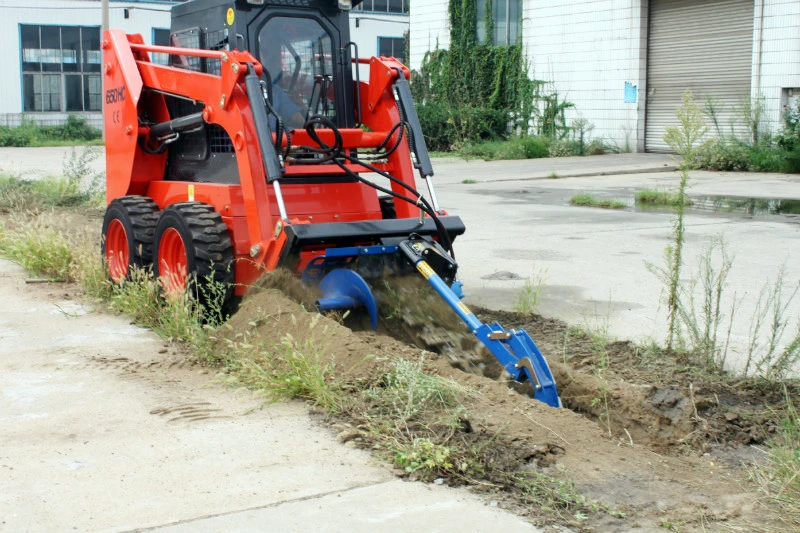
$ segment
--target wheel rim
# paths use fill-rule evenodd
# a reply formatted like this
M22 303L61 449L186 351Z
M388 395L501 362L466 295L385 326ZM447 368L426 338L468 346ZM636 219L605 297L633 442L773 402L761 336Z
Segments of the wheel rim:
M116 283L121 283L127 277L130 263L130 251L128 245L128 238L127 233L123 224L119 219L113 219L108 226L106 237L106 259L110 277Z
M188 275L186 249L184 242L178 230L170 227L165 230L161 237L158 252L159 278L162 285L167 294L173 294L182 292L186 288Z

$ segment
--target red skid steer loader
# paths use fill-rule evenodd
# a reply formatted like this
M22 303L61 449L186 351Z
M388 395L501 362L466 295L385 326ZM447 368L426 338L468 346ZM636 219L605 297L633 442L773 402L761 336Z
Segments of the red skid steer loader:
M195 0L173 6L170 46L147 46L139 36L112 29L103 35L108 208L103 224L103 252L112 281L124 283L134 267L151 268L166 291L197 289L209 281L228 288L228 299L240 297L263 272L285 267L320 289L319 310L365 307L374 328L377 322L376 303L367 281L387 273L419 272L516 380L531 382L534 398L555 407L561 404L549 367L528 333L482 323L460 299L452 243L465 229L460 217L448 215L438 204L432 180L433 170L408 85L409 69L392 57L361 58L349 35L349 0ZM415 170L426 184L427 196L417 190ZM359 65L369 69L368 79L360 80Z

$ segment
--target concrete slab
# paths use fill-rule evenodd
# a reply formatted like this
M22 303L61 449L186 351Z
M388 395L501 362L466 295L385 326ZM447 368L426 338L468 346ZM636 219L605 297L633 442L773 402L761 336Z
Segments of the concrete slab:
M309 501L305 499L262 508L243 511L224 516L211 517L153 529L160 533L210 533L235 530L242 533L272 531L291 533L304 533L310 531L318 533L372 533L376 531L403 531L409 533L443 533L452 531L534 533L537 529L495 509L482 500L459 490L447 489L442 490L434 486L407 483L396 480L385 483L335 493ZM419 489L420 485L426 495L420 499ZM393 506L385 505L390 500Z
M553 174L560 178L648 173L674 171L677 167L675 157L668 154L625 153L586 157L543 158L539 159L504 161L463 160L455 157L437 158L433 161L434 165L435 179L437 183L460 183L464 180L474 180L479 183L539 179L552 179Z
M88 162L88 168L93 172L105 174L105 152L103 146L81 147L68 147L0 147L0 173L26 179L36 179L47 176L59 176L63 175L64 164L74 157L80 157L85 151L94 154Z

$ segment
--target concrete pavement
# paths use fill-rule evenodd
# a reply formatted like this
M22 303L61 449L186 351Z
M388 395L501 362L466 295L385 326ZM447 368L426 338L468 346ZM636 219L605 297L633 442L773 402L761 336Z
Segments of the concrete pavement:
M544 276L540 313L621 338L645 342L653 340L663 345L667 327L663 289L646 264L663 265L663 254L673 227L674 215L666 210L644 210L634 207L634 192L642 188L676 190L680 175L669 168L675 164L671 156L659 154L622 154L589 157L506 162L461 161L454 159L436 161L435 183L442 207L464 219L468 232L456 241L456 253L468 301L494 308L512 309L527 276ZM737 302L731 329L728 363L733 368L743 368L751 333L751 323L762 288L784 268L784 299L788 299L800 279L797 244L800 237L800 218L791 214L776 215L731 211L715 211L712 196L732 196L748 198L800 200L800 176L780 174L691 171L689 194L698 204L687 210L683 281L697 278L698 257L713 239L723 238L734 261L722 300L724 314L720 336L725 336L734 297ZM570 206L569 198L583 191L626 202L628 209L616 210ZM792 301L785 314L792 321L785 334L784 343L793 336L800 310L800 296ZM768 327L763 327L759 339L764 345ZM558 176L577 176L547 179L556 167Z
M66 531L198 531L361 532L504 531L531 533L538 529L464 490L397 480L385 465L377 464L367 453L339 444L331 432L313 421L301 401L263 406L263 399L245 391L225 389L166 346L153 332L131 325L128 318L90 311L56 285L26 285L23 270L0 258L0 531L12 533Z
M30 179L34 179L49 176L58 176L62 174L65 163L75 156L79 156L86 151L97 156L88 161L88 166L91 171L105 174L104 146L80 147L67 147L0 147L0 173Z

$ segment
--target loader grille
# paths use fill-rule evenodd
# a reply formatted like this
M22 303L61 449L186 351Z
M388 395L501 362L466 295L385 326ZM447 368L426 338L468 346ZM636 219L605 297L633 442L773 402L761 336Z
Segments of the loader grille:
M203 45L203 49L214 50L227 50L230 48L228 44L228 29L213 31L209 31L204 34ZM215 75L221 75L221 61L214 59L205 59L205 72Z
M234 149L230 138L227 132L221 127L215 124L210 124L207 126L209 147L211 153L233 153Z

